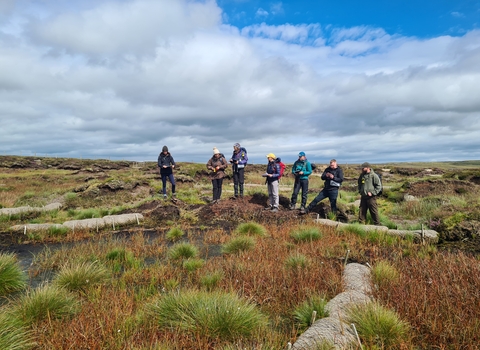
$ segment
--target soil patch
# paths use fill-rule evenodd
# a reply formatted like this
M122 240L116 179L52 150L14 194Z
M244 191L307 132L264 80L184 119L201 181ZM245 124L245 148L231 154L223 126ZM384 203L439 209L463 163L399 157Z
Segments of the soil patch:
M405 183L403 187L405 188L406 192L416 197L421 197L441 195L456 195L466 193L472 191L472 186L474 191L478 190L478 185L471 183L467 183L463 181L458 180L440 179L431 179L429 180L416 182L414 183Z

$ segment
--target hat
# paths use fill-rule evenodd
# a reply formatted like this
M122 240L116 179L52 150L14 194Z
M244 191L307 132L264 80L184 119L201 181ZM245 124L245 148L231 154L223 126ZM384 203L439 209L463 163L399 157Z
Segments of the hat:
M239 143L236 143L232 146L235 148L240 148L241 147Z
M300 152L298 155L299 157L306 156L305 152Z
M360 166L363 168L371 168L371 167L370 163L366 162L365 162Z
M213 154L216 155L214 154L219 154L220 153L218 149L215 147L213 147Z
M270 153L265 156L268 158L276 159L276 158L275 154L271 153Z
M163 152L168 152L168 147L167 146L163 146L162 151Z

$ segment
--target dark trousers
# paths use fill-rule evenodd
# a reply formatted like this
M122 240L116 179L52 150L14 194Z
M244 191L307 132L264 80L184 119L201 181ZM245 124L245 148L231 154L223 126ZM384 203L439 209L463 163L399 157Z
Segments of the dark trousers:
M213 190L213 200L216 200L220 199L222 192L223 177L219 179L216 179L212 180Z
M308 186L309 182L308 179L306 179L302 180L297 177L295 180L294 187L291 199L291 205L295 205L297 201L297 199L300 189L302 190L302 197L301 206L304 207L306 206L308 191Z
M167 178L168 178L172 186L172 194L175 194L175 190L176 186L174 178L173 173L171 174L161 174L162 181L163 187L163 194L166 195L166 188Z
M365 223L366 220L367 210L370 210L370 213L373 221L375 225L381 225L378 212L378 208L376 198L375 196L362 196L361 198L359 214L359 222L364 223Z
M331 207L331 210L335 215L337 211L336 200L337 202L338 193L338 189L333 189L327 190L324 188L315 198L309 205L308 208L309 212L310 211L321 201L326 198L329 198L330 203Z
M238 197L239 191L240 188L240 196L243 196L244 192L244 168L239 168L233 172L234 188L234 195Z

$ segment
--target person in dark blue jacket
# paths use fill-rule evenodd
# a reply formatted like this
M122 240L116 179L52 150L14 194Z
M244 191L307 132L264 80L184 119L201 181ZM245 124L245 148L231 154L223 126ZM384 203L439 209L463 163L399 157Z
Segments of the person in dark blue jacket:
M163 189L162 187L163 196L166 200L167 196L166 185L167 177L172 186L172 197L175 198L175 192L176 186L173 174L173 169L176 165L174 160L172 156L169 151L167 146L163 146L162 151L158 157L158 166L160 170L161 180L162 178Z
M234 185L234 198L238 198L240 192L240 197L243 197L244 193L244 171L248 161L247 150L243 147L241 147L239 143L236 143L233 145L234 149L230 162L232 166Z
M322 190L308 206L304 211L300 211L303 215L309 212L322 200L329 197L331 208L331 210L334 215L336 215L337 209L336 203L338 195L339 189L344 179L343 171L338 165L336 160L332 159L330 162L330 166L325 169L321 177L324 181L324 187Z
M296 203L299 191L302 190L302 195L301 210L305 210L307 200L309 179L308 181L308 177L312 174L312 168L311 163L307 160L304 152L300 152L298 160L293 164L292 169L292 173L295 177L294 189L291 198L291 203L289 209L294 210L296 206Z

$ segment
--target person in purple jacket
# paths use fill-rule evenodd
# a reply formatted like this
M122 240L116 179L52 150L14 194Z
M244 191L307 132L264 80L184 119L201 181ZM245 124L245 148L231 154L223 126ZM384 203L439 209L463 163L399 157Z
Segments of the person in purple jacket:
M234 184L234 198L237 199L240 193L240 197L244 197L244 173L245 167L248 161L247 151L243 146L242 148L238 142L233 145L234 150L231 158L229 163L232 163L232 168Z

